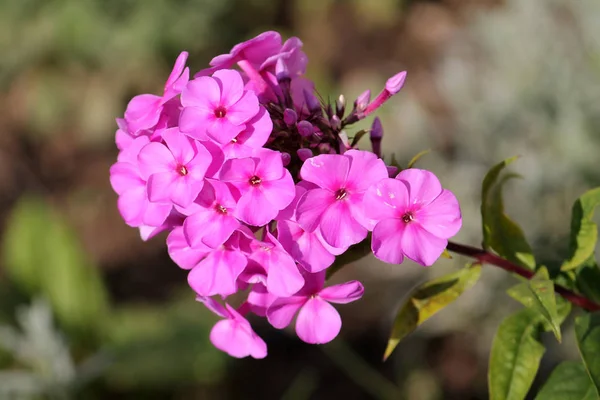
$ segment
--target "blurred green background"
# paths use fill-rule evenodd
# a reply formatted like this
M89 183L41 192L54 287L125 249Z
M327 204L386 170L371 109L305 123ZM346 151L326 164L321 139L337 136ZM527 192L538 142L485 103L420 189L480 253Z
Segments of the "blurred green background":
M0 3L0 311L0 399L334 399L486 399L487 358L492 337L502 317L519 306L501 292L515 281L503 272L486 267L481 281L458 301L407 338L385 364L381 360L395 311L408 290L427 278L461 267L465 259L441 260L429 270L407 262L400 266L386 265L368 257L344 269L334 280L361 279L367 288L364 300L340 308L345 323L339 340L326 346L306 346L287 331L278 331L257 320L255 328L270 346L266 360L230 359L212 347L207 335L215 319L194 301L185 276L168 258L163 235L146 243L120 219L107 171L116 158L114 118L122 115L128 100L137 93L159 93L178 52L188 50L192 72L203 68L214 55L226 52L235 44L270 28L302 39L310 61L308 74L324 97L343 93L350 102L367 87L376 93L388 77L401 70L408 70L407 86L379 112L385 129L384 151L405 163L419 150L433 149L418 165L433 170L461 201L465 225L457 239L475 245L480 242L479 189L484 172L499 160L519 153L522 157L515 167L526 179L512 182L505 198L509 214L523 226L541 263L551 265L567 252L570 205L585 189L600 185L600 23L600 3L596 0L109 0L5 0ZM538 383L542 381L558 361L577 357L574 342L568 333L560 347L549 337Z

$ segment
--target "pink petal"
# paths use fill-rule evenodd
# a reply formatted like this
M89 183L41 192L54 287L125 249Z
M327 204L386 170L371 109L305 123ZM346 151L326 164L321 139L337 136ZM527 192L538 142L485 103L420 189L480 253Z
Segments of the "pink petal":
M449 238L455 235L460 229L462 224L461 211L458 201L454 195L449 191L444 189L440 195L428 205L423 207L415 213L415 219L423 228L433 235L442 238Z
M290 221L279 221L277 225L278 238L281 244L304 269L309 272L318 272L327 268L334 262L335 256L326 249L316 234L305 232L296 222Z
M364 212L366 216L377 221L385 219L401 217L409 208L409 195L407 187L403 182L395 179L385 178L369 187L363 198Z
M375 227L373 231L371 248L375 256L382 261L393 264L399 264L403 262L404 258L404 253L402 245L402 239L405 230L406 224L402 221L398 219L387 219L378 223Z
M162 137L172 154L172 158L179 164L184 165L188 163L194 156L196 152L194 147L190 141L189 137L180 132L178 128L170 128L163 131Z
M176 205L184 208L190 205L196 198L200 192L204 184L204 180L196 180L189 176L178 176L178 173L170 188L171 192L170 196L170 200ZM151 180L156 176L162 175L160 174L156 174L149 179Z
M210 110L202 109L195 107L185 107L181 112L179 123L179 129L191 137L198 140L208 140L206 133L207 124L214 119L214 112Z
M247 261L246 257L241 253L237 251L216 250L210 253L195 267L191 271L188 276L188 283L193 290L198 294L202 296L209 296L216 295L227 296L236 292L237 290L236 282L238 277L246 267Z
M319 226L324 239L329 245L338 248L348 247L353 244L358 243L367 237L368 231L352 217L350 206L348 201L340 200L342 201L336 201L326 209L321 218Z
M291 297L285 297L276 299L267 310L267 319L272 326L278 329L283 329L289 325L298 311L306 302L308 298L304 296L293 296Z
M376 183L383 179L388 177L387 169L384 162L371 152L356 150L350 150L344 153L344 155L351 158L351 162L348 174L346 188L354 192L365 192L371 185Z
M262 191L258 188L251 187L250 190L243 194L238 203L234 214L237 218L246 223L253 226L262 226L274 219L277 215L279 210L272 205Z
M296 210L296 219L303 229L309 232L313 232L320 224L322 216L326 210L336 202L334 195L330 191L323 189L315 189L307 191L300 199Z
M220 303L213 298L204 296L197 296L195 300L205 305L206 308L218 316L223 318L234 319L229 310Z
M221 89L217 81L210 77L200 77L190 81L182 91L181 96L181 103L184 108L189 107L194 107L207 113L212 113L214 116L214 110L220 105Z
M130 189L137 187L144 186L144 181L140 178L137 166L126 162L117 162L110 167L110 182L112 187L117 194L121 194Z
M281 248L276 248L269 251L268 258L266 262L269 265L264 265L268 271L266 285L269 292L274 295L280 297L285 297L292 296L301 289L305 282L303 277L295 263L292 257ZM266 263L263 259L263 264Z
M188 171L188 177L197 180L204 180L206 173L210 167L212 163L212 157L210 152L206 149L202 143L198 142L194 143L195 150L195 154L191 160L185 165Z
M294 200L295 194L295 187L293 179L289 171L285 170L282 178L277 180L264 181L260 184L262 192L270 204L279 211L285 208Z
M247 302L250 306L250 310L257 315L265 317L268 308L274 301L276 297L270 294L264 285L259 283L260 284L254 284L249 294L248 295Z
M253 91L246 91L238 101L232 104L227 107L226 119L234 125L239 125L245 123L255 117L259 111L259 104L258 99Z
M250 120L245 123L246 129L237 136L238 141L252 148L261 148L267 141L273 129L273 123L269 114L265 108L261 106L257 114Z
M243 158L241 159L234 159L225 161L220 173L220 178L222 181L236 183L242 183L247 184L249 179L254 175L257 160L253 158Z
M176 167L176 163L170 150L162 144L157 142L151 142L142 148L138 156L139 166L142 178L147 180L152 174L174 171Z
M169 76L165 85L166 88L172 86L175 81L180 77L185 67L186 62L188 57L188 53L184 51L179 54L176 60L173 68Z
M253 151L253 156L260 159L255 170L255 174L263 180L275 180L280 179L283 177L286 170L284 169L280 152L268 149L260 148Z
M201 141L199 142L210 154L211 158L211 162L206 171L205 174L206 177L215 178L217 177L223 164L225 160L223 152L218 144L217 144L212 141Z
M429 171L413 168L402 170L395 179L397 179L406 182L409 191L410 203L413 204L425 205L430 203L441 194L442 190L441 184L436 176Z
M308 159L304 163L300 172L302 179L314 183L320 187L334 192L344 187L350 166L350 159L344 155L323 154Z
M162 109L162 97L149 94L134 96L128 104L124 116L127 123L128 130L134 135L141 130L149 129L155 126L159 120Z
M317 297L308 300L298 314L296 325L296 331L300 339L307 343L314 344L323 344L331 341L339 334L341 327L341 319L337 310L327 302Z
M126 191L119 196L117 203L118 209L125 222L129 225L134 227L143 224L143 215L147 201L145 189L141 186Z
M219 86L221 92L219 105L226 107L229 113L229 107L239 101L242 96L244 89L244 85L240 73L234 70L227 69L216 71L212 76Z
M149 202L146 198L145 202L146 204L145 210L143 216L143 223L147 225L154 226L159 226L163 224L169 215L172 209L172 204L168 203L155 203Z
M359 281L351 281L341 284L335 285L322 289L319 293L319 297L329 302L343 304L355 301L361 298L364 292L364 287Z
M211 331L210 335L210 339L214 346L233 357L240 358L248 356L259 359L266 357L267 351L265 342L253 332L249 324L234 320L226 319L218 322Z
M170 171L166 172L162 172L151 175L147 183L148 199L152 202L165 202L170 201L175 187L178 183L180 177L175 171Z
M198 265L199 263L211 250L205 246L200 248L191 248L188 244L181 227L177 227L171 232L167 238L167 242L168 252L172 260L182 269L191 269Z
M431 266L441 255L444 250L447 246L448 241L433 235L427 231L417 223L408 223L402 237L401 247L404 253L408 258L424 266Z
M245 124L234 124L226 117L221 118L215 118L211 119L206 131L207 135L212 139L221 144L227 144L241 132L245 129Z
M202 209L197 212L186 219L183 226L185 234L191 246L195 247L203 244L211 248L216 248L224 243L230 237L240 224L233 216L221 215L212 209Z

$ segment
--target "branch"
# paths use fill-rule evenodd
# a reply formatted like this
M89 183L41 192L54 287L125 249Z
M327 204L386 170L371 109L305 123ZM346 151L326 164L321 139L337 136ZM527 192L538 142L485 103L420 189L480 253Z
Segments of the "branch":
M535 276L533 272L485 250L470 246L449 242L447 247L448 251L477 259L480 262L496 266L508 271L529 279ZM591 312L596 311L600 311L600 305L591 300L564 287L554 284L555 292L559 294L564 298L573 304Z

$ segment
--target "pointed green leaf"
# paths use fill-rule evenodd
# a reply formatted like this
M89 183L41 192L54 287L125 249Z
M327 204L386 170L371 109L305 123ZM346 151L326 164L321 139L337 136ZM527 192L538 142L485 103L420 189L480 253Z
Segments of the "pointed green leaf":
M481 208L484 243L486 249L492 249L501 256L509 260L532 270L535 270L535 260L533 256L531 248L527 241L521 228L505 214L503 205L502 188L508 179L518 176L514 174L505 175L502 179L499 179L500 175L505 167L517 159L517 157L513 157L503 161L495 166L488 172L483 181L482 188L482 201Z
M465 291L472 287L478 281L481 271L481 265L475 264L458 271L435 279L422 284L409 294L408 299L400 309L395 319L394 324L387 347L384 354L384 360L388 358L401 340L413 331L420 325L439 311L453 302Z
M493 341L488 374L488 381L491 400L523 400L527 394L536 375L540 362L545 350L539 339L541 324L541 319L538 314L528 309L524 309L503 320Z
M578 267L575 278L577 287L586 297L595 302L600 303L600 269L593 258L591 260Z
M547 381L537 395L535 400L597 400L598 396L585 368L581 362L567 361L558 365L553 371Z
M430 153L431 150L429 149L425 149L427 150L424 150L415 155L409 162L407 166L407 168L412 168L421 157L429 153Z
M581 355L586 369L591 379L596 390L596 394L600 399L600 312L594 313L586 313L575 319L575 331L579 350Z
M508 294L515 299L534 311L540 314L548 324L559 342L561 341L560 321L557 311L556 298L554 290L554 283L549 279L548 270L543 266L530 281L524 282L513 287L508 290Z
M600 187L591 190L585 193L575 201L572 209L570 247L568 259L561 265L561 270L565 271L574 269L586 262L589 258L593 256L598 236L598 227L592 220L595 208L600 202Z
M7 227L4 245L6 270L8 276L23 290L32 295L40 293L49 299L53 309L60 321L68 327L78 330L91 330L95 332L108 309L107 295L98 271L78 242L76 235L54 211L40 199L25 198L16 206Z
M351 143L351 147L353 147L358 144L358 143L360 140L368 131L363 129L363 130L358 131L353 138Z

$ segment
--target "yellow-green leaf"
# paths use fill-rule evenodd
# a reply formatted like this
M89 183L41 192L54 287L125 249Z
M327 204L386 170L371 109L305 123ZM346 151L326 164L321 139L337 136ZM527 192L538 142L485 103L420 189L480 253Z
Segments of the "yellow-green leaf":
M439 311L453 302L465 291L474 285L479 278L481 271L481 264L474 264L455 272L435 279L422 284L409 294L408 299L401 307L395 319L394 324L387 347L384 354L384 360L388 358L401 340L413 331L420 325Z
M486 249L492 249L501 256L513 262L533 270L535 269L535 260L530 246L527 241L521 228L505 214L503 202L502 189L507 180L519 176L515 174L508 174L501 178L500 176L505 167L516 160L516 156L503 161L491 168L484 178L482 186L482 200L481 209L484 241L483 242Z
M596 394L600 399L600 312L594 313L586 313L575 319L575 331L579 350L581 355L586 369L591 379L596 390Z
M562 265L561 270L566 271L574 269L583 264L593 255L598 237L598 227L592 220L595 208L600 202L600 187L591 190L585 193L576 200L572 208L571 225L571 231L569 257Z
M488 374L490 400L524 400L537 373L541 359L545 350L539 339L542 318L538 314L529 309L522 310L504 319L497 332L492 344Z
M534 311L540 314L549 325L555 336L560 343L561 339L560 322L557 311L557 307L553 281L549 279L548 270L543 266L531 280L519 284L509 289L508 294L515 299Z

